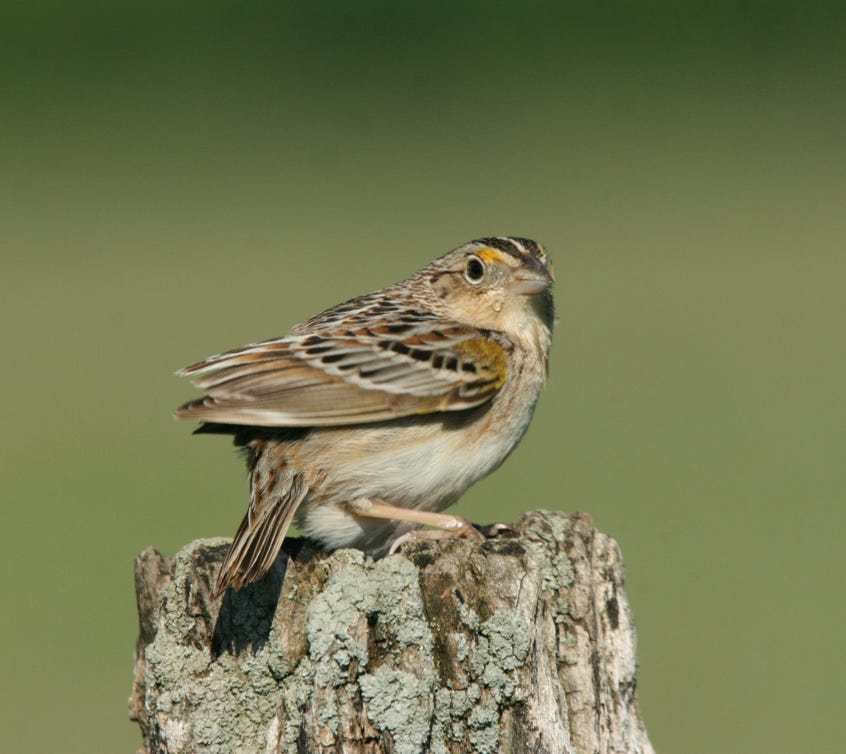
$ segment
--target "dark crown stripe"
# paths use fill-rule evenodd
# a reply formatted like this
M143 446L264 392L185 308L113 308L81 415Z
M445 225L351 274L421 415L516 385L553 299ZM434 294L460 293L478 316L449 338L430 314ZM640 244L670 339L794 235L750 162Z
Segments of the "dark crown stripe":
M479 243L509 254L515 257L520 258L528 254L535 256L542 256L542 251L539 245L534 241L530 239L518 237L504 237L493 237L478 239L474 243Z
M513 256L519 257L523 253L519 245L514 242L510 237L487 237L489 238L476 239L475 243L490 247Z

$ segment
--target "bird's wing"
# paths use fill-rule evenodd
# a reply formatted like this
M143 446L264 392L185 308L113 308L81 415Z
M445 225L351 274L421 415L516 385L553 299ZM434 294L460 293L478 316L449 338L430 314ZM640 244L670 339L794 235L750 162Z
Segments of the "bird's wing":
M215 423L284 427L324 426L366 423L425 413L469 409L489 401L505 380L508 343L496 334L426 316L415 319L406 315L399 320L367 325L357 322L346 330L335 323L308 333L296 330L289 336L254 344L211 357L178 372L207 394L176 409L175 418Z

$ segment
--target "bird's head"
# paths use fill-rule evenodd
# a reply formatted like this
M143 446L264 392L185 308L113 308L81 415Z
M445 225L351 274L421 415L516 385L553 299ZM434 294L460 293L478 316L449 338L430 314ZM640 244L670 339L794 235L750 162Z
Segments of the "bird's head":
M449 318L481 328L504 332L516 338L530 335L525 331L541 325L550 331L554 321L554 311L551 287L553 280L552 266L544 248L532 240L514 237L494 237L474 240L451 251L436 260L420 273L420 283L430 286L438 308Z

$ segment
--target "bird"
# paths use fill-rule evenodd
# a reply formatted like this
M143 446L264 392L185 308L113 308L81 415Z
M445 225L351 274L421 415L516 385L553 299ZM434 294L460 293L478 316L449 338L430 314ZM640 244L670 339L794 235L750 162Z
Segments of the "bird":
M355 547L377 558L396 551L411 539L456 536L480 540L483 535L462 516L442 513L473 484L496 469L514 449L527 430L547 374L555 315L552 293L553 267L543 246L527 238L500 236L473 240L449 251L401 282L345 301L295 325L287 334L213 355L177 371L205 394L175 409L175 419L201 422L195 433L230 434L245 456L250 486L250 503L218 573L214 594L221 595L230 587L240 589L262 577L271 568L293 521L324 550Z

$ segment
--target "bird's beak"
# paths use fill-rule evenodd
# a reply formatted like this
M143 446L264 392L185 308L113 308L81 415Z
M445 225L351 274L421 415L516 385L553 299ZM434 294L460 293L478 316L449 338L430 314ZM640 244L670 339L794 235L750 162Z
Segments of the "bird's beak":
M552 275L539 264L536 266L523 266L513 271L511 278L508 284L508 289L510 293L521 295L534 295L542 292L549 288L553 281Z

